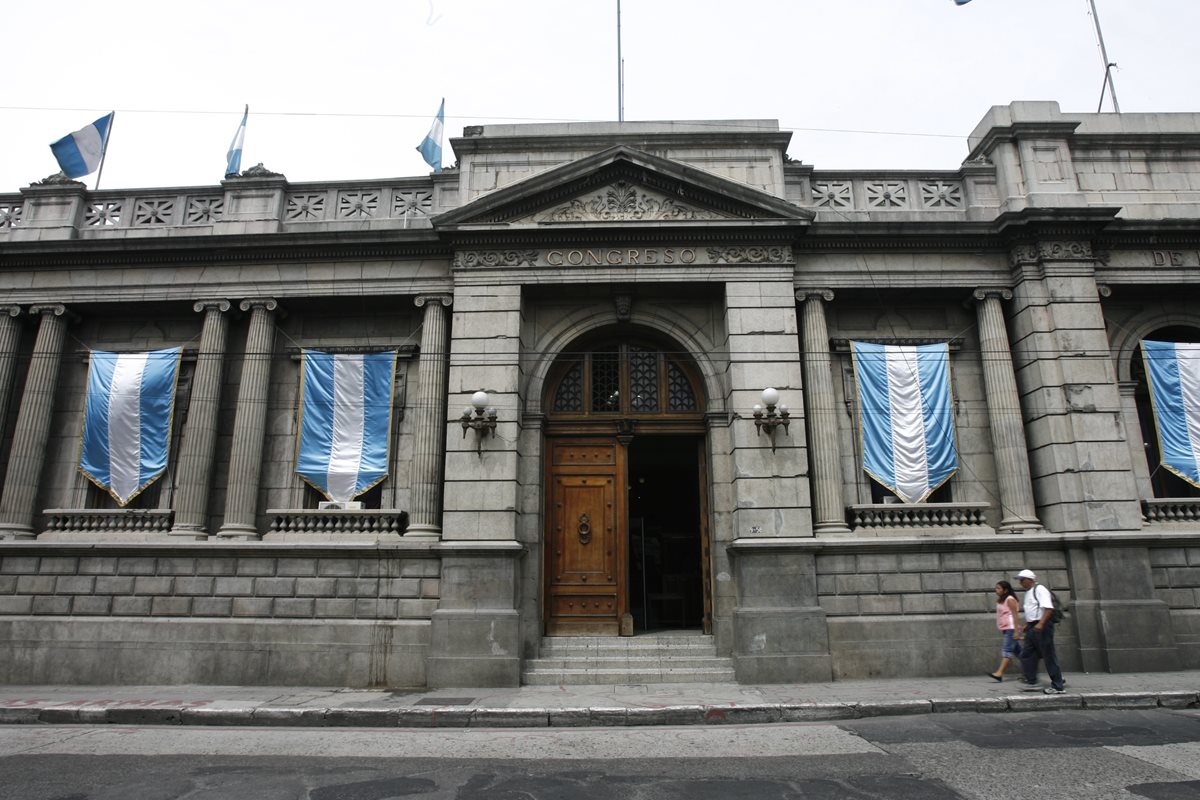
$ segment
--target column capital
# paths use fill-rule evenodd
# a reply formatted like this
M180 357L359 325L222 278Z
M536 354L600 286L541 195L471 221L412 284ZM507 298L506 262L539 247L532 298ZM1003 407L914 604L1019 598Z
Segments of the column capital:
M49 304L38 304L29 306L29 314L32 316L39 316L51 314L55 316L62 316L68 314L68 310L64 304L51 303Z
M11 304L13 305L0 305L0 316L6 315L15 318L21 315L22 310L19 305Z
M419 295L414 298L414 305L419 308L423 307L428 303L439 303L445 307L451 307L453 300L453 296L449 294L439 293L433 294Z
M972 299L977 302L985 300L992 297L1005 301L1013 299L1013 293L1009 288L1003 287L979 287L974 290L972 294Z
M795 295L796 299L803 302L811 298L822 300L826 302L830 302L834 299L835 294L832 290L825 288L803 288L795 291Z
M267 311L275 311L278 307L278 301L272 298L247 298L239 302L239 309L244 312L249 311L254 308L262 308Z
M230 311L231 304L228 300L220 299L208 299L195 302L193 308L195 312L204 312L210 310L215 310L222 313Z

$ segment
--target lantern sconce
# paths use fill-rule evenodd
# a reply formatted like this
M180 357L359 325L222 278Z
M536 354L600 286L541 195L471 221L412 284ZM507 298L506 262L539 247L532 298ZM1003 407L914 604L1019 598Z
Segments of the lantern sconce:
M464 439L466 438L468 429L475 430L478 436L477 451L482 456L482 440L494 432L497 425L497 410L489 405L490 398L485 391L476 391L471 398L471 406L465 407L460 418Z
M770 439L772 452L776 451L775 434L776 427L782 427L786 436L790 421L790 412L787 406L779 402L780 394L776 389L769 387L764 389L761 396L762 405L757 404L753 406L753 416L758 435L765 431Z

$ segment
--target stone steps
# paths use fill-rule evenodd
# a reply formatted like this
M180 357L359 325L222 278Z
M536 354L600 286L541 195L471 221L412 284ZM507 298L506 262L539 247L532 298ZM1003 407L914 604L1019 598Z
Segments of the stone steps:
M522 683L526 685L602 685L623 684L731 682L735 680L731 659L717 656L712 637L696 633L680 633L622 637L546 637L542 640L539 658L526 661L522 674Z

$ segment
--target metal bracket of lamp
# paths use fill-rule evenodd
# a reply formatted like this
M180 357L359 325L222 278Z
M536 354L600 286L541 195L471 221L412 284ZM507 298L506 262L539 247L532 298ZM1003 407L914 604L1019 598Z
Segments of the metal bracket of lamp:
M762 405L757 404L753 406L753 415L757 433L761 435L765 430L770 440L772 452L776 451L775 432L778 427L782 427L785 435L787 435L790 421L790 412L787 405L780 403L780 394L776 389L769 387L764 389L761 396Z
M485 391L476 391L471 398L471 405L464 408L460 421L463 431L463 438L466 438L468 430L474 430L477 434L477 451L481 457L483 439L490 435L494 434L497 424L497 410L489 405L490 398Z

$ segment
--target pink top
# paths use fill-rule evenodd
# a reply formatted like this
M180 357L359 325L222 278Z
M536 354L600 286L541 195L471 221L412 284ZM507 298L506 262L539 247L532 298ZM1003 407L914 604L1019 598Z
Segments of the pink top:
M996 608L996 621L998 629L1002 631L1007 630L1015 629L1015 622L1012 610L1008 603L1009 598L1005 598L1005 600L997 603Z

